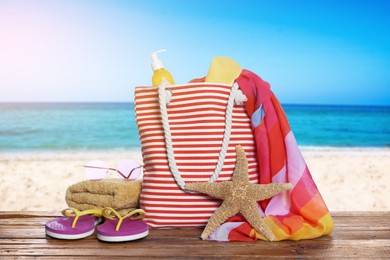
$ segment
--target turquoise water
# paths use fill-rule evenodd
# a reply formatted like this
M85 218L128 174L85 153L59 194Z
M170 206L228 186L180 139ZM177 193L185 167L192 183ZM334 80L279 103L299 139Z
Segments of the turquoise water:
M80 150L101 149L125 149L138 148L140 144L134 114L134 108L132 103L0 103L0 151L39 150L67 150L76 149ZM292 105L283 105L299 145L304 146L372 147L390 147L390 107L342 106Z

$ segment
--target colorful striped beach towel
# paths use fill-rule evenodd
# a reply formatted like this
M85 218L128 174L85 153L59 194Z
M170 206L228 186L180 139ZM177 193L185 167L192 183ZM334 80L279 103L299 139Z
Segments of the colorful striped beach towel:
M295 240L316 238L333 232L333 221L328 209L312 178L309 170L299 149L284 112L278 100L270 89L270 85L255 74L244 69L236 81L247 98L245 105L247 112L251 119L251 123L255 137L259 170L259 183L265 184L270 183L292 183L293 187L290 191L281 193L269 200L260 202L259 210L266 223L271 229L278 240ZM256 233L252 227L240 216L235 216L228 220L214 232L210 239L221 241L251 241L264 238Z

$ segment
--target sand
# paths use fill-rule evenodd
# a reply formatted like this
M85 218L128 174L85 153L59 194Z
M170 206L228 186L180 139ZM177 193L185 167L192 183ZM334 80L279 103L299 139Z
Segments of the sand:
M83 166L86 162L96 159L103 160L114 166L122 159L132 159L142 162L140 150L128 151L112 151L72 151L50 152L0 152L0 211L60 211L67 206L64 198L67 187L84 179ZM390 148L326 148L302 147L301 150L316 183L330 211L390 211Z

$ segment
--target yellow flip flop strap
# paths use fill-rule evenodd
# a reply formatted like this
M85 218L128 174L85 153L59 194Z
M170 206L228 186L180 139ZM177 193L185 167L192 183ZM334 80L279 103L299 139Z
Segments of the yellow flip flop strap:
M131 220L135 220L144 218L145 216L145 211L141 209L138 209L134 210L122 217L117 211L110 207L104 208L102 213L104 217L108 219L113 220L116 218L111 215L112 212L118 219L118 222L116 227L116 231L119 231L121 225L124 219L125 219L134 215L138 214L139 215L131 219Z
M102 210L100 209L92 209L88 210L80 211L78 209L70 207L63 210L62 213L65 216L70 217L74 217L74 220L72 224L72 228L75 228L75 226L79 218L80 217L86 215L91 215L99 217L102 216Z

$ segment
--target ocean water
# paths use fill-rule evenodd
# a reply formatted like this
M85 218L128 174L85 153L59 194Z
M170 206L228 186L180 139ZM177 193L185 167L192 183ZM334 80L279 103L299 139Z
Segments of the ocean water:
M139 148L140 144L135 119L134 107L132 103L0 103L0 151L61 150L127 149ZM390 147L390 107L350 106L289 105L283 105L297 141L300 146L325 146L348 147Z

